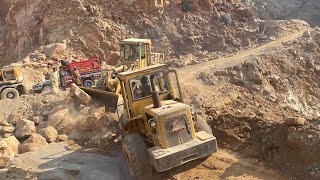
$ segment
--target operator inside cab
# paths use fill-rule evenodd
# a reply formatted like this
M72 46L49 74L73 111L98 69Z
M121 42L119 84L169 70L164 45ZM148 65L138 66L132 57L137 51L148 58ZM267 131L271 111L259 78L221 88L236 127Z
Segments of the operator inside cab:
M120 53L121 58L125 61L140 61L140 60L145 58L146 56L146 45L128 44L122 44L121 47L121 55Z
M139 52L137 45L133 44L124 44L126 45L121 45L121 58L122 56L123 60L128 61L135 61L140 59L140 53L139 55L140 50Z
M162 93L168 92L168 85L166 76L164 72L158 72L158 73L147 75L142 76L133 78L129 80L131 86L133 99L136 100L142 99L151 96L151 92L154 91L158 91L161 93Z

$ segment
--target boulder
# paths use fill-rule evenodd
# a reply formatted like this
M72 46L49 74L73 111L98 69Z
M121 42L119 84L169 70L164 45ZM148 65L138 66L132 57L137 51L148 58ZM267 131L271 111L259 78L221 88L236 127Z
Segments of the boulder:
M227 70L220 70L213 73L215 74L213 75L218 76L227 76L228 74Z
M77 122L77 126L78 130L83 131L90 130L88 129L93 129L97 128L100 124L100 120L104 117L105 113L105 107L96 107L98 108L91 109L89 115L81 119Z
M39 54L38 56L38 60L41 61L45 61L46 59L46 55L44 54Z
M79 110L80 115L81 114L88 114L90 109L90 107L85 107Z
M292 125L300 125L300 126L304 125L304 124L306 120L305 118L299 117L290 117L284 120L284 124L289 125L289 126Z
M8 122L14 125L18 123L17 122L21 120L22 119L22 115L17 113L15 114L11 114L8 118L7 122Z
M35 132L36 132L36 130L35 123L32 121L24 119L24 120L19 121L16 126L15 136L19 139L27 138L28 137Z
M117 52L113 53L108 57L108 63L109 65L113 65L113 66L117 64L120 58L120 54Z
M50 115L49 114L48 121L48 125L54 127L54 128L58 128L59 126L66 118L70 113L71 112L67 109L63 109L63 110L58 111Z
M29 56L26 57L21 61L25 64L31 63L29 62L31 61Z
M66 50L66 44L58 43L54 43L43 47L43 54L44 54L48 57L53 59L57 59L61 57L61 56L65 54Z
M316 52L319 47L318 46L314 41L311 40L307 42L306 45L307 50L311 51L312 52Z
M58 134L57 130L53 127L51 126L47 126L49 127L46 127L42 129L38 130L38 133L45 138L47 142L53 142L57 139L58 135Z
M70 94L75 100L81 104L86 105L90 105L92 101L92 99L89 95L79 88L76 84L72 84L70 88Z
M296 131L296 128L294 127L289 127L287 130L288 133L292 133Z
M42 121L43 123L44 117L40 116L36 116L32 118L32 121L35 122L36 125L39 125Z
M308 30L303 33L303 37L311 37L311 34L309 30Z
M263 96L268 100L272 102L276 102L277 98L277 95L274 88L269 84L264 84L263 87Z
M245 8L241 7L236 10L236 11L240 16L248 18L249 17L253 17L254 13L252 9L253 8Z
M38 130L48 127L48 122L46 121L41 122L37 127L37 131Z
M7 167L10 160L10 158L4 156L0 156L0 169L6 168ZM5 176L3 175L0 176L0 180L2 176L4 180L6 175L5 173Z
M2 133L2 138L7 138L14 135L13 133L4 133L3 135Z
M15 128L11 125L7 126L2 127L1 132L1 133L5 134L3 133L10 133L14 132Z
M3 157L12 157L16 156L21 153L21 147L20 143L16 138L15 136L10 136L10 137L0 140L0 156Z
M24 142L23 141L22 147L22 151L23 153L33 151L39 148L40 147L46 146L49 143L47 143L45 138L38 134L35 133L33 134Z
M57 139L59 142L66 141L68 140L68 136L66 134L63 134L59 135Z

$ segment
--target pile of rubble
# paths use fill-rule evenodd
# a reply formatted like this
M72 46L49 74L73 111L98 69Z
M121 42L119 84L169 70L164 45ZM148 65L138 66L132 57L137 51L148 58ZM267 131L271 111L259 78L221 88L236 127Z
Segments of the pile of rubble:
M0 101L2 108L6 102L9 108L5 108L0 111L2 119L0 122L0 162L0 166L3 167L9 162L8 160L21 153L32 151L44 146L48 145L48 143L66 141L70 139L77 141L86 145L94 144L103 147L107 146L109 141L117 143L119 140L118 127L113 114L106 113L105 108L102 104L93 104L90 96L73 84L69 93L56 90L36 95L27 95L23 96L17 101L10 100ZM29 106L25 106L26 101Z

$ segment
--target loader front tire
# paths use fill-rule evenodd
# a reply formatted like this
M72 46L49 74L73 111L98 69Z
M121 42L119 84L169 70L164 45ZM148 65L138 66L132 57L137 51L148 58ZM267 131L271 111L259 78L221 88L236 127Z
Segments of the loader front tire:
M152 167L149 161L148 152L147 153L147 148L142 138L139 134L130 134L125 136L122 142L122 147L125 159L126 159L128 168L131 175L135 180L146 180L151 179L152 173Z

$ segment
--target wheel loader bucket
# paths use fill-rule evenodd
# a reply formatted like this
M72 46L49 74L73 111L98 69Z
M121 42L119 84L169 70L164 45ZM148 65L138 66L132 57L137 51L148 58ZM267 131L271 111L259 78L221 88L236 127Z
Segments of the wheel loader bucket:
M118 102L119 96L118 94L101 90L94 89L92 88L82 87L80 88L84 91L94 99L103 103L104 103L107 108L111 111L116 111Z

